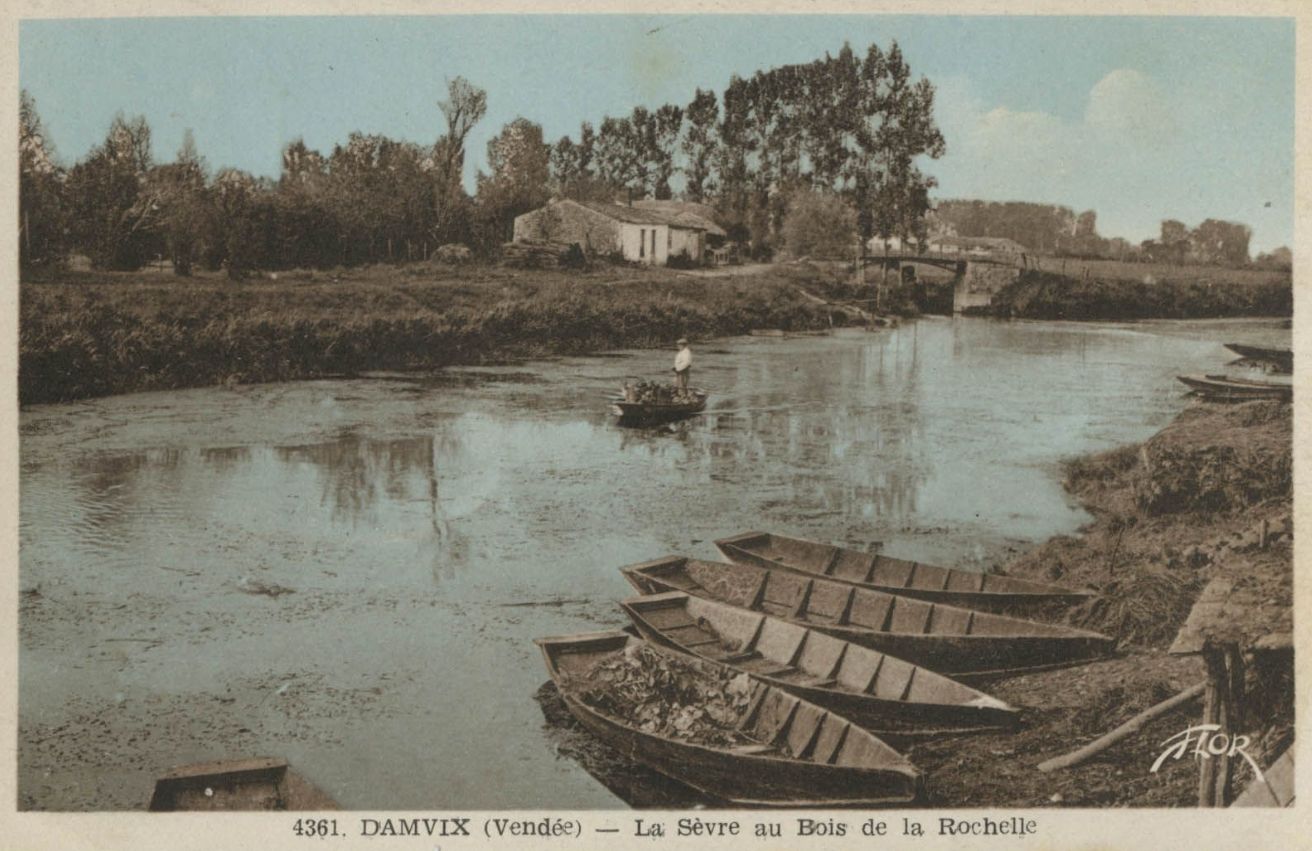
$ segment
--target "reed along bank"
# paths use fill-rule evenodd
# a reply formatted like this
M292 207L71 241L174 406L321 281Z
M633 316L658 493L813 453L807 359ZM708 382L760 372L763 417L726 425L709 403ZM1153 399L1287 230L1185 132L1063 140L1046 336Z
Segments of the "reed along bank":
M695 274L609 265L588 271L522 270L497 267L379 267L339 272L290 272L274 278L237 282L218 277L177 278L170 275L60 272L25 280L21 286L19 398L23 405L124 393L235 383L259 383L356 374L364 371L422 369L623 348L670 346L682 335L696 339L744 334L759 328L794 330L826 328L850 316L804 295L846 290L845 272L804 264L772 266L755 274Z

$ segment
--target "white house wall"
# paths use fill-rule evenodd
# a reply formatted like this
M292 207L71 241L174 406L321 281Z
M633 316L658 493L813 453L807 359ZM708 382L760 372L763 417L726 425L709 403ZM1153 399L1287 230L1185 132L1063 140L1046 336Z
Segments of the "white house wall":
M703 235L701 231L682 228L669 228L670 240L668 256L677 256L684 252L695 262L700 262L703 250L702 239Z
M625 259L650 265L664 265L669 259L669 227L665 225L645 225L622 223L621 228L622 249ZM653 232L655 236L655 250L653 253Z

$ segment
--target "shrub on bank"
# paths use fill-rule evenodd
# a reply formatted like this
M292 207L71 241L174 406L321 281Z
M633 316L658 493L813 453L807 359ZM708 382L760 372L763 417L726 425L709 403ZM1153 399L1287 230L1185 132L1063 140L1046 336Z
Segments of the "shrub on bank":
M1037 319L1078 320L1127 320L1164 318L1183 319L1252 316L1292 316L1292 283L1288 280L1253 282L1237 280L1231 282L1174 280L1149 283L1139 280L1066 277L1060 274L1030 269L1023 271L1016 281L996 293L988 312L993 315Z

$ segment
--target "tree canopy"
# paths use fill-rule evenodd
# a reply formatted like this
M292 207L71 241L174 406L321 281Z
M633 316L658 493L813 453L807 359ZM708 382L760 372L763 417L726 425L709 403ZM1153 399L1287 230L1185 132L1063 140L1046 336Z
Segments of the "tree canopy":
M277 180L260 179L229 168L211 172L189 131L171 162L156 163L145 117L115 116L104 139L67 171L58 164L31 96L24 92L20 102L20 259L25 267L80 250L99 268L131 269L165 255L181 276L199 263L240 277L246 270L318 267L426 259L441 245L459 242L490 255L510 236L514 217L556 197L615 202L679 197L713 206L730 237L762 258L783 247L800 254L843 256L874 236L924 240L928 232L1009 238L1038 253L1236 264L1248 263L1251 230L1239 223L1210 218L1191 229L1176 219L1163 220L1160 238L1137 246L1098 235L1096 212L1049 204L930 199L937 182L927 171L947 150L934 116L935 88L913 74L896 41L885 48L873 43L860 55L849 46L808 63L781 66L729 78L722 92L697 87L686 104L636 105L627 113L581 123L576 133L546 142L540 125L522 116L507 123L487 144L486 170L475 175L475 195L465 191L466 146L471 133L488 114L488 93L462 76L447 80L435 102L432 142L415 143L357 131L324 154L297 138L285 146ZM1272 254L1262 262L1279 265L1285 257ZM833 240L851 243L841 252Z

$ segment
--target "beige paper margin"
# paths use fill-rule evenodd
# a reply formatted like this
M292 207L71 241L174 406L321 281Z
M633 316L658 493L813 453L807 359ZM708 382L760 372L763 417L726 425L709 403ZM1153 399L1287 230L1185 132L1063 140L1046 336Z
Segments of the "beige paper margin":
M1109 809L959 810L805 813L808 818L840 818L852 826L843 839L756 840L749 832L757 820L779 820L790 834L798 816L762 812L510 811L345 812L334 814L347 839L306 839L290 832L299 814L81 814L16 812L18 515L17 308L17 145L0 143L0 227L8 235L0 251L0 423L0 595L0 681L0 735L4 756L0 769L0 849L188 849L195 848L460 849L465 848L674 849L821 848L1084 849L1312 849L1312 799L1285 810ZM1297 529L1308 529L1309 411L1305 342L1312 339L1312 311L1307 302L1312 270L1312 184L1312 0L1111 0L1101 3L1073 0L899 2L895 0L767 0L763 2L670 0L659 6L619 0L588 2L502 0L422 2L414 0L293 0L276 4L254 0L70 0L9 0L0 11L0 94L11 135L16 125L18 97L18 20L26 18L245 15L398 15L551 13L686 14L727 13L775 14L1174 15L1296 18L1295 348L1300 351L1295 407L1295 512ZM1299 737L1309 731L1309 619L1308 540L1295 537L1295 619ZM360 837L360 818L452 816L471 817L472 839ZM489 841L480 834L483 818L553 815L581 821L585 830L581 839ZM1038 821L1039 834L1026 837L935 837L939 814L963 818L1024 816ZM690 816L741 821L748 835L733 839L679 839L671 835L676 819ZM631 836L636 819L665 822L669 835L660 842ZM857 826L871 816L889 820L891 836L863 839ZM898 836L896 827L904 816L923 821L929 835L912 840ZM1305 758L1299 762L1295 788L1307 791L1310 772ZM595 827L619 827L620 834L594 834Z

